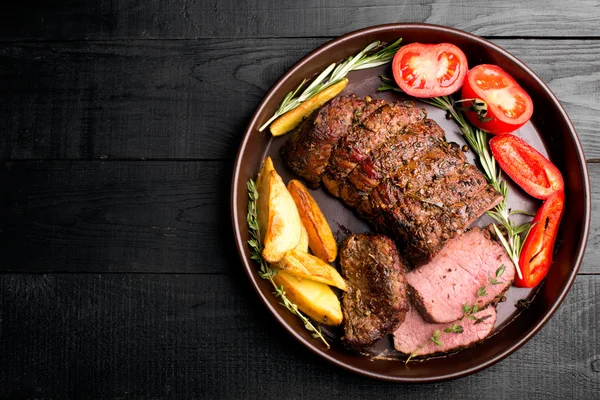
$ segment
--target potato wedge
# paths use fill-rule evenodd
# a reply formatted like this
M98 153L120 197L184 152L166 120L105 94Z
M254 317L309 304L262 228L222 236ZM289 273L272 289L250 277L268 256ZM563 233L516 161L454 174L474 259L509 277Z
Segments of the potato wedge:
M298 245L299 246L296 246L295 250L301 251L305 253L308 253L309 249L308 234L306 229L302 224L301 231L300 241Z
M302 223L295 203L282 180L275 170L271 158L267 157L257 179L257 189L258 193L257 208L258 219L263 245L262 255L265 260L272 263L278 261L289 251L299 245L302 233Z
M342 322L343 316L340 303L337 297L330 287L325 284L311 280L297 277L287 271L280 270L274 278L275 284L283 286L288 299L292 302L297 305L300 310L312 319L320 323L333 326L338 325Z
M297 207L301 219L304 226L307 230L309 242L309 247L314 255L326 261L331 262L336 259L338 250L336 241L329 225L318 205L305 186L297 180L291 180L287 187Z
M340 93L345 88L348 83L348 79L345 78L320 92L302 103L297 107L289 111L282 115L273 122L270 127L270 131L273 136L279 136L288 132L294 128L307 116Z
M312 280L336 287L347 292L347 287L345 282L336 269L321 259L300 250L294 249L286 254L276 265L280 270L284 270L298 277Z

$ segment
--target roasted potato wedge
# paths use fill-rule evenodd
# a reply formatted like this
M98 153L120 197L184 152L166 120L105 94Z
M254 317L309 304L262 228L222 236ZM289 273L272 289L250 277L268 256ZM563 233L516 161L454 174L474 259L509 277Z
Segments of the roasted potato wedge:
M309 247L308 234L306 229L302 224L301 231L300 241L298 245L299 246L296 246L295 250L301 251L305 253L309 253Z
M299 245L301 238L303 226L295 203L282 180L275 170L271 158L266 158L257 180L257 188L258 194L257 207L258 221L263 243L262 255L265 260L272 263L279 261L289 251Z
M319 258L302 251L295 249L286 254L276 265L280 270L284 270L298 277L312 280L336 287L347 292L347 287L345 282L336 269Z
M298 106L282 115L273 122L270 127L270 131L273 136L280 136L290 131L302 122L302 120L324 104L339 94L348 84L348 79L346 78L336 83L303 102Z
M301 311L314 320L320 323L333 326L338 325L342 322L343 316L340 303L337 297L330 287L325 284L308 279L299 278L287 271L280 270L274 278L275 284L282 285L288 298L292 303L296 304Z
M338 250L336 241L329 225L318 205L305 186L297 180L291 180L287 187L297 207L302 222L308 233L309 247L314 255L326 261L331 262L336 259Z

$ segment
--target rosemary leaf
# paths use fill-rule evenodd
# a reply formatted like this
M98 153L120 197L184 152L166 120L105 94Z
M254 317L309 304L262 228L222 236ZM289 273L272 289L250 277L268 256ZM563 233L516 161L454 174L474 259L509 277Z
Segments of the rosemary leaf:
M501 228L493 224L495 232L515 266L519 277L522 278L519 262L519 258L523 244L531 228L531 222L518 226L509 218L515 214L523 214L530 215L530 213L519 210L510 212L507 205L508 193L508 187L505 181L501 179L501 172L494 158L489 149L487 133L475 127L468 122L462 109L457 106L457 102L451 96L443 96L427 99L420 99L426 103L446 111L455 121L459 126L462 135L478 157L479 165L488 181L505 198L495 208L487 213ZM378 90L393 90L397 87L392 79L382 76L381 79L383 83ZM480 113L484 116L484 107L477 102Z
M371 43L360 52L337 64L335 63L331 64L323 71L299 94L300 90L306 82L305 80L293 91L288 93L282 101L273 116L262 125L259 129L260 133L265 129L276 119L283 114L294 109L307 100L343 79L350 71L366 69L376 67L390 62L400 47L402 39L400 38L393 43L377 51L374 51L381 46L381 42L377 41Z

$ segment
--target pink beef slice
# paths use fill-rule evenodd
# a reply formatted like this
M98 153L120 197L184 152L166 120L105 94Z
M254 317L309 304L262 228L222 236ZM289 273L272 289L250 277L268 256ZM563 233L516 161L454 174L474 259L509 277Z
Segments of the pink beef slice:
M495 307L491 306L472 315L477 319L464 318L460 321L442 324L432 324L425 321L414 307L409 310L404 321L394 333L394 347L400 352L408 355L421 356L437 353L444 353L454 351L473 346L487 337L493 330L497 315ZM462 333L444 332L446 328L452 327L453 323L459 325L463 328ZM441 346L430 340L437 329L440 333L439 338Z
M410 272L406 276L413 303L426 321L433 323L448 323L460 319L463 314L463 305L477 305L481 309L503 295L513 282L515 274L515 267L500 243L492 239L488 230L479 228L473 228L462 235L455 238L437 254L431 262ZM496 277L496 272L503 264L505 268L503 274L497 278L497 285L490 282ZM485 295L479 297L478 290L485 286Z

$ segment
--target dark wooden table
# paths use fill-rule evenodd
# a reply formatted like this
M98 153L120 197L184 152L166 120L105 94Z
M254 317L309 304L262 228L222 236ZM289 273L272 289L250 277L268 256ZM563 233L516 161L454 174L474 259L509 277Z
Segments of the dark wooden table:
M62 399L67 398L270 398L274 399L317 398L528 399L600 399L600 227L598 221L600 210L600 4L595 1L510 1L478 2L373 0L363 6L361 1L242 1L60 1L50 2L13 2L0 13L0 206L0 398ZM593 192L593 220L588 249L578 277L564 304L539 334L514 355L481 373L452 382L413 386L374 381L337 369L306 351L276 324L251 289L234 248L228 204L233 159L245 126L266 91L297 59L334 37L357 28L389 22L427 22L455 27L490 39L523 60L551 87L570 115L585 147Z

